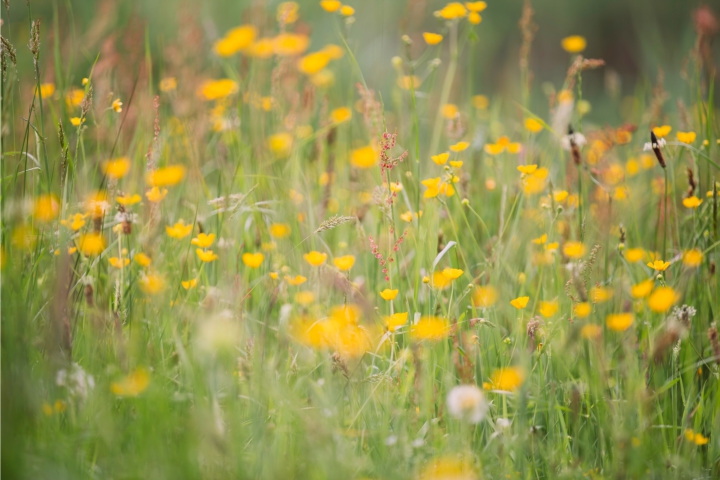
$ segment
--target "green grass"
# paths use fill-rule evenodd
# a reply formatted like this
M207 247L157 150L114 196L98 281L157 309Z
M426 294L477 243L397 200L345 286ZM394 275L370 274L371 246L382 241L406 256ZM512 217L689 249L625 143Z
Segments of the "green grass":
M521 72L515 65L493 72L489 45L502 45L500 24L516 28L517 6L487 6L480 25L434 18L439 2L412 14L388 5L388 20L419 15L414 31L394 31L378 20L379 5L355 5L357 25L303 1L292 31L315 25L309 53L335 43L345 54L328 65L335 84L321 88L296 69L295 57L250 58L245 52L223 59L213 54L212 41L239 23L254 23L265 37L278 35L274 3L230 23L209 4L178 33L148 5L141 9L153 28L140 27L130 2L121 2L116 23L61 2L36 7L43 15L37 67L25 46L34 9L21 18L15 3L2 32L19 50L2 83L2 473L11 478L714 478L720 476L720 348L711 335L719 306L717 199L705 194L718 182L720 129L713 85L706 66L686 49L687 76L656 86L655 74L633 78L631 96L602 89L602 68L564 78L574 57L541 35L538 48L553 48L550 65L531 64ZM447 394L459 384L478 385L490 407L478 425L455 417ZM391 157L409 154L389 170L353 167L353 151L381 140L383 132L398 133ZM426 198L424 180L447 175L431 158L460 141L470 142L468 149L452 154L455 195ZM696 312L687 322L647 298L633 298L631 287L649 279L678 293L672 307L691 306ZM185 176L155 205L146 198L148 172L169 165L184 165ZM97 190L109 195L109 208L75 232L59 222L85 211L84 198ZM644 147L653 126L672 125L664 151L666 171ZM237 81L237 91L215 102L197 94L204 80L223 78ZM569 123L586 137L579 169L560 144ZM215 234L216 262L201 263L190 240L202 232ZM436 341L418 339L416 319L435 316L448 322ZM115 197L121 192L141 195L142 202L124 208L133 216L131 230L123 232ZM517 391L499 391L493 374L505 367L516 368L523 380ZM73 88L93 96L81 128L70 123L82 110L64 99ZM65 252L94 230L106 239L101 253ZM102 162L119 156L131 159L129 173L117 181L106 176ZM442 291L426 281L445 267L463 271ZM523 146L518 153L489 154L484 147L505 137ZM702 204L695 210L683 206L691 168ZM621 333L606 326L608 314L632 313L633 324ZM280 155L268 146L269 136L288 132L293 144ZM357 305L358 322L338 322L333 307ZM165 233L180 218L192 226L192 234L178 240ZM408 323L390 334L384 316L408 311ZM490 306L472 301L478 288L491 286L498 294ZM653 251L672 264L661 276L646 265ZM552 30L547 13L561 3L537 5L540 31ZM422 84L405 91L396 82L402 75L419 75ZM349 122L331 123L331 111L344 106L353 112ZM427 30L445 35L439 46L426 46L420 34ZM322 267L311 266L303 257L312 250L329 256ZM57 203L44 220L36 205L47 194ZM336 270L333 258L355 255L350 273ZM263 252L260 268L245 266L242 254ZM579 301L590 301L592 313L582 319L572 312ZM43 100L33 92L51 80L57 91ZM521 175L516 166L534 164L547 176ZM217 36L198 21L213 15L220 19ZM273 239L270 226L287 223L290 236ZM703 252L698 267L683 261L684 251ZM524 127L525 118L538 118L544 129L534 134ZM585 254L572 259L565 248L581 240ZM147 276L162 278L163 289L148 292ZM176 77L177 89L160 92L161 79ZM453 102L459 117L444 119L442 105ZM387 180L403 187L388 204ZM696 132L690 144L676 142L677 132ZM337 214L353 218L334 227L325 223ZM123 270L110 265L112 256L131 260ZM59 377L83 375L85 389ZM528 295L526 308L516 310L509 301ZM133 259L140 251L153 260L146 268ZM645 61L663 63L658 53L643 50ZM395 300L382 300L380 291L398 288ZM572 90L571 103L556 101L564 88ZM31 242L17 241L23 229L35 232ZM476 108L477 94L488 95L487 108ZM660 28L648 24L640 46ZM114 31L120 39L92 50ZM644 249L641 261L632 261L629 249ZM438 460L455 475L431 470ZM371 239L377 244L385 266L371 252ZM119 114L110 107L118 97L125 104ZM298 274L308 279L299 286L287 281ZM180 282L197 278L197 287L187 290ZM587 339L588 325L595 325L601 334ZM498 95L477 86L498 83ZM594 293L601 287L612 294L604 301ZM625 143L620 125L634 126ZM382 61L370 62L382 43ZM156 139L154 97L159 97ZM687 40L690 29L670 33ZM327 337L312 337L322 327Z

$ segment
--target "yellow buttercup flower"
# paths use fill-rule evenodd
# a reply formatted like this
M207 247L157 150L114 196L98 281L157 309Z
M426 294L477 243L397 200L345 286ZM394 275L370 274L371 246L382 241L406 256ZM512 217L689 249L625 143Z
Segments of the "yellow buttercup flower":
M196 277L195 279L191 279L186 281L181 281L181 283L182 287L186 290L188 290L192 289L196 287L198 283L198 279Z
M587 43L585 38L578 35L573 36L565 37L561 43L562 48L569 53L578 53L583 51L586 47Z
M203 262L207 263L212 262L218 259L219 257L211 250L204 250L200 248L196 248L196 253L199 259Z
M279 239L285 238L290 235L291 231L291 227L287 224L283 223L275 223L270 225L269 231L271 236L274 238Z
M559 304L557 300L552 301L541 301L539 307L539 312L542 316L546 318L550 318L558 312L559 308Z
M658 259L653 262L648 262L647 266L657 271L664 271L670 266L670 262L665 262L663 261Z
M208 234L203 233L199 233L197 237L196 237L191 240L191 244L195 245L201 248L206 248L210 247L214 243L216 236L214 233Z
M112 257L108 259L111 266L118 269L122 269L130 263L130 259L126 258L125 258Z
M105 239L102 234L95 232L84 234L79 236L77 244L78 249L83 255L90 256L98 255L104 251L106 244Z
M694 132L677 132L676 136L678 141L682 143L691 144L696 140L696 133Z
M671 126L667 125L662 125L664 126L653 127L652 131L658 138L662 138L666 136L671 132L672 128Z
M53 194L46 194L38 196L34 201L33 210L33 217L37 220L43 222L48 222L54 220L60 214L60 203L57 197Z
M611 314L606 317L606 325L609 329L617 332L621 332L625 331L631 327L634 322L634 315L631 313L622 313L618 314Z
M144 368L138 368L119 381L111 383L111 390L114 395L125 397L134 397L139 395L146 390L150 383L150 376L148 371Z
M398 294L399 290L397 289L387 289L388 288L385 289L379 293L382 298L387 301L391 301L391 300L395 299Z
M585 339L596 339L602 335L602 329L600 326L593 324L587 324L582 327L580 331L580 336Z
M532 243L539 245L544 245L546 242L547 244L547 238L548 238L547 234L544 234L539 237L532 240Z
M467 149L467 148L471 145L467 142L462 141L450 146L449 149L453 152L461 152Z
M71 124L75 127L77 127L84 123L85 123L85 118L77 117L71 117L70 120Z
M563 249L564 255L571 259L578 259L583 257L586 251L586 246L581 242L573 241L569 241L564 244Z
M488 108L489 104L489 99L484 95L474 95L471 100L473 107L479 110L484 110Z
M487 3L484 1L476 1L472 2L465 2L465 6L470 12L474 12L478 13L484 11L487 7Z
M112 103L111 108L117 113L121 113L123 109L122 108L123 102L119 99L115 99Z
M177 89L177 79L174 77L166 77L161 79L159 83L159 87L160 91L166 93Z
M146 177L146 183L152 187L167 187L176 185L182 181L185 176L186 170L184 166L180 165L172 165L170 166L164 167L148 173Z
M461 18L465 17L467 13L467 9L459 2L450 2L439 12L439 16L447 20L452 20Z
M168 193L168 189L161 189L157 187L154 187L148 190L147 190L145 194L147 198L150 202L157 203L163 200Z
M468 22L474 25L480 24L482 20L482 18L480 14L476 12L470 12L468 15Z
M533 118L526 118L524 124L525 128L532 133L537 133L543 130L543 125L537 120Z
M537 170L537 165L532 164L534 165L521 165L517 167L517 170L521 172L524 175L529 175L533 173Z
M636 299L644 298L648 296L651 292L655 282L651 279L647 279L631 287L631 295Z
M147 255L141 252L135 254L133 258L135 262L141 266L142 267L148 267L152 262L151 258Z
M260 267L265 258L263 253L258 252L256 253L243 253L242 258L243 264L248 267L254 269Z
M56 89L55 84L51 83L44 83L40 85L40 95L42 99L45 99L50 97L55 93Z
M347 5L343 5L340 9L340 14L347 17L351 16L355 13L355 9L352 7Z
M682 258L683 264L688 267L693 268L700 266L703 260L703 253L698 249L690 249L692 250L685 251Z
M274 40L274 54L281 56L291 56L298 55L306 51L309 45L309 38L305 35L290 33L280 33Z
M573 310L574 315L579 318L584 318L590 315L592 308L591 304L587 302L581 302L574 305Z
M428 45L436 45L442 41L443 40L443 36L439 34L428 32L423 32L423 37L425 41Z
M411 335L414 340L419 340L438 341L447 337L450 332L450 327L447 321L439 317L431 316L420 317L422 318L411 328Z
M682 200L683 205L687 208L695 209L699 207L703 202L703 200L695 196L691 196Z
M602 303L612 299L613 295L613 290L607 287L595 286L590 289L590 299L595 303Z
M306 282L307 278L303 276L299 275L298 275L294 277L286 276L284 278L290 285L294 286L298 286Z
M198 95L209 101L219 100L237 92L239 88L238 84L233 80L225 78L226 79L209 80L201 84L198 90Z
M331 120L335 123L341 123L350 120L352 116L352 111L347 107L342 107L335 109L331 112L330 116Z
M443 269L442 274L446 277L451 280L454 280L458 278L463 274L463 270L459 269L450 268L447 268Z
M193 226L192 224L186 225L182 219L181 219L172 226L166 226L166 233L172 238L181 239L187 236L192 232Z
M353 167L363 169L371 168L377 163L378 157L376 150L372 146L368 145L368 146L353 150L351 153L350 162Z
M495 390L513 392L518 390L523 385L525 378L524 372L518 367L506 367L495 370L491 376L490 383L491 388Z
M276 157L287 157L291 153L293 144L294 143L292 135L286 132L282 132L269 136L266 142L268 148Z
M393 315L384 317L384 322L386 327L390 332L394 332L400 327L406 324L408 316L408 312L404 312L400 313L394 313Z
M510 301L510 304L517 309L522 309L526 308L527 304L528 304L529 298L528 296L521 296L523 297L518 297Z
M314 267L318 267L324 264L327 258L327 254L316 251L312 251L303 255L303 257L307 263Z
M143 292L150 295L154 295L159 293L163 291L165 287L165 281L161 275L154 273L144 275L140 280L140 287Z
M652 293L648 299L648 306L654 313L665 313L679 300L679 296L672 287L659 287Z
M441 110L443 117L450 120L455 118L459 115L459 111L458 107L454 104L447 104L443 105Z
M297 67L299 71L307 75L313 75L321 71L327 66L331 59L327 53L321 51L308 54L300 58L297 63Z
M633 248L625 250L625 259L630 263L635 263L642 260L645 256L645 251L641 248Z
M103 170L106 175L111 178L118 179L122 178L127 175L131 167L131 162L129 158L125 157L121 157L113 160L108 160L103 163Z
M398 87L404 90L416 89L420 87L422 81L416 76L409 76L405 75L398 78L397 83Z
M487 285L489 286L479 286L474 289L472 296L472 302L475 307L484 308L488 308L495 304L497 300L498 294L497 290L493 286Z
M354 266L355 260L355 256L351 255L344 255L346 256L335 257L333 261L334 265L341 271L348 271Z
M320 6L326 11L332 13L337 11L341 8L342 4L339 0L323 0L321 1L320 2Z
M74 231L80 230L86 223L85 219L88 215L86 214L75 213L70 219L66 220L61 220L60 223L65 226L70 228Z

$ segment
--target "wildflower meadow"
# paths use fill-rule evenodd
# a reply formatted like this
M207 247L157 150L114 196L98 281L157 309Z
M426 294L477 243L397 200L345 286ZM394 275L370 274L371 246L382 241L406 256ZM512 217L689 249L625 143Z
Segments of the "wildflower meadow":
M718 208L720 184L720 124L718 117L720 3L689 0L577 1L311 0L2 1L1 196L2 477L10 479L415 479L424 480L626 478L720 479L720 309Z

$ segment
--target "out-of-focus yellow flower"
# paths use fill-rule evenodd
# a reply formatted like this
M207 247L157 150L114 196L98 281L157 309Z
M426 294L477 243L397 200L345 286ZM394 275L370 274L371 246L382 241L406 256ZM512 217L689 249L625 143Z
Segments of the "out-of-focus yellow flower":
M443 269L442 274L446 277L451 280L454 280L458 278L464 273L463 270L459 269L451 268L447 268Z
M625 259L630 263L635 263L641 261L645 256L645 251L641 248L633 248L625 250Z
M140 202L141 198L139 194L134 194L132 195L128 194L116 197L116 202L121 205L126 206L131 206Z
M491 376L490 383L491 388L495 390L514 392L518 390L523 385L525 378L524 372L518 367L506 367L495 370Z
M574 305L573 310L575 316L579 318L584 318L590 315L592 308L591 304L587 302L581 302Z
M145 268L149 266L152 262L151 258L147 255L141 252L135 254L133 258L136 263Z
M676 137L677 135L677 140L682 143L691 144L696 140L696 133L694 132L677 132Z
M213 244L216 237L215 233L207 234L203 233L199 233L197 237L196 237L191 240L191 244L195 245L201 248L209 248Z
M440 43L443 39L443 35L429 32L425 32L422 34L425 41L428 45L436 45Z
M180 165L169 165L171 166L164 167L148 173L146 177L146 183L152 187L164 187L173 186L181 182L185 176L186 170L184 166Z
M416 76L410 76L406 75L398 78L397 83L398 87L404 90L416 89L420 87L422 81Z
M85 123L85 118L77 117L71 117L70 120L71 124L75 127L77 127L81 125L83 123Z
M181 283L182 287L186 290L188 290L192 289L196 287L198 283L198 278L193 278L195 279L190 279L186 281L181 281Z
M454 177L448 181L441 180L441 177L437 177L424 180L420 183L428 189L424 193L424 198L434 198L439 195L443 195L450 197L455 194L455 190L453 184L456 180L454 180L458 177Z
M389 289L387 288L380 292L379 293L380 295L384 300L389 301L395 299L398 294L399 290L397 289Z
M533 118L526 118L524 124L525 128L532 133L537 133L541 131L542 131L543 127L542 123L540 123L537 119Z
M276 157L285 157L289 156L292 150L293 142L294 144L292 135L286 132L282 132L269 136L266 143L269 149Z
M687 208L695 209L697 208L702 204L703 200L695 196L691 196L682 200L683 205Z
M484 11L487 7L487 3L484 1L475 1L473 2L465 2L465 5L467 9L471 12L476 12L478 13Z
M446 164L449 158L449 152L445 152L440 154L431 156L432 161L436 164L438 165L442 165Z
M475 307L482 308L488 308L492 306L496 303L498 295L497 290L492 286L488 285L486 286L479 286L474 289L472 296L472 302Z
M139 395L146 390L150 383L150 376L148 370L142 367L135 370L119 381L111 383L111 389L112 393L118 396L127 397L134 397Z
M537 170L537 165L533 164L534 165L521 165L517 167L517 170L523 174L524 175L529 175L533 173Z
M257 35L257 29L252 25L242 25L228 31L224 37L215 42L213 48L216 54L223 57L228 57L246 48L252 44Z
M679 300L679 296L672 287L658 287L650 296L648 299L648 306L654 313L665 313Z
M376 150L370 145L353 150L351 154L350 162L353 167L363 169L371 168L377 163L378 157Z
M347 107L340 107L333 110L330 115L331 121L335 123L341 123L351 119L352 115L352 111Z
M533 243L537 245L543 245L547 243L547 234L544 234L539 237L532 240L532 244Z
M608 287L597 286L590 288L590 298L593 303L602 303L612 299L614 293L612 289Z
M518 297L510 301L510 304L517 309L522 309L526 308L527 305L529 300L529 296L521 296L523 297Z
M40 98L45 99L50 97L55 93L56 89L56 88L54 83L44 83L40 85Z
M270 225L269 231L271 236L274 238L279 239L285 238L289 236L291 232L291 228L288 224L282 223L275 223Z
M352 7L348 5L343 5L340 9L340 14L347 17L354 15L355 11L356 10Z
M181 239L187 236L192 232L193 226L192 224L186 225L182 219L181 219L172 226L166 226L166 233L172 238Z
M313 303L315 299L315 294L311 291L299 291L294 296L294 300L297 304L305 306Z
M66 94L66 101L67 105L71 108L80 106L83 100L86 92L82 89L75 88L71 90Z
M456 118L459 114L459 110L457 106L454 104L444 104L441 109L443 117L447 119L452 119Z
M468 15L468 22L474 25L480 24L482 20L482 18L480 14L476 12L470 12Z
M145 194L147 198L150 202L157 203L163 200L169 191L166 188L160 189L158 187L154 187L148 190L147 190Z
M488 108L489 104L489 99L484 95L474 95L471 100L473 107L479 110L484 110Z
M149 295L154 295L162 292L165 288L165 282L162 276L156 273L151 273L142 276L140 280L140 287L143 292Z
M662 126L658 126L653 128L652 131L658 138L662 138L668 136L672 129L672 127L668 125L664 125Z
M655 282L651 279L647 279L635 285L631 286L631 295L636 299L644 298L648 296L652 290Z
M166 93L177 89L177 81L175 77L165 77L160 80L159 87L160 91Z
M77 246L80 252L87 256L93 256L98 255L104 251L106 244L104 236L101 233L95 232L79 235Z
M349 271L354 265L355 261L355 257L352 255L344 255L346 256L335 257L333 261L334 265L341 271Z
M119 99L115 99L112 103L111 108L117 113L121 113L123 109L122 110L123 102Z
M64 219L60 221L61 224L67 227L72 229L73 231L77 231L81 229L86 223L85 219L87 216L87 214L76 213L71 217L67 220Z
M244 54L251 57L260 59L264 59L269 58L273 56L275 50L275 46L274 39L270 38L260 38L252 43L244 50Z
M57 197L53 194L44 194L35 198L33 206L33 218L41 222L48 222L54 220L60 214L60 203Z
M341 8L342 4L339 0L322 0L321 2L320 0L320 5L324 10L328 12L333 13L337 11Z
M307 278L301 275L298 275L294 277L286 276L284 278L290 285L294 286L298 286L306 282Z
M449 149L453 152L457 152L455 153L461 152L465 150L470 146L469 142L462 141L450 146Z
M118 269L121 269L130 264L130 259L126 258L110 257L108 260L111 266Z
M384 322L386 327L390 332L394 332L400 327L406 324L408 316L408 312L404 312L400 313L395 313L390 316L384 316Z
M703 253L698 249L692 249L684 252L682 259L684 265L691 268L695 268L701 265L703 258Z
M541 301L539 307L539 312L542 316L546 318L550 318L558 312L559 308L559 304L557 300L551 301Z
M294 23L298 20L299 16L298 17L299 6L297 2L293 1L287 1L279 4L277 10L277 19L280 25L286 25Z
M467 9L459 2L450 2L442 9L438 13L441 18L448 20L452 20L461 18L465 17L467 13Z
M571 259L577 259L581 258L585 255L586 249L585 245L581 242L573 241L569 241L564 244L563 248L563 252L565 256Z
M103 170L106 175L111 178L118 179L122 178L127 175L131 167L131 160L126 157L122 157L116 159L108 160L103 163Z
M569 53L578 53L584 51L587 45L586 39L582 36L576 35L566 37L561 41L561 45L563 49Z
M222 99L237 92L239 88L238 84L233 80L225 78L224 79L210 80L203 82L198 89L198 94L205 99L211 101Z
M244 253L242 256L242 260L245 266L249 267L254 269L260 267L265 258L263 253L258 252L256 253Z
M305 35L290 33L280 33L274 40L274 51L276 55L283 56L293 56L301 54L306 51L309 45L309 38Z
M304 254L303 257L307 263L314 267L318 267L324 264L327 258L327 254L316 251L311 251L311 252Z
M450 327L447 321L443 318L432 316L421 317L416 324L411 327L411 335L414 340L423 341L421 340L436 341L444 339L450 334Z
M661 260L658 259L648 263L647 266L657 271L664 271L669 267L671 263L669 262L665 262Z
M582 338L591 340L600 337L602 334L602 329L600 326L593 324L587 324L582 327L580 331L580 335Z
M299 71L307 75L313 75L321 71L327 66L331 59L329 55L322 51L311 53L300 58L297 62L297 67Z
M620 313L618 314L613 314L607 315L606 320L606 326L611 330L618 332L622 332L627 330L633 325L634 321L634 315L631 313Z
M444 275L442 271L434 271L430 280L429 278L430 287L436 290L444 290L450 287L452 280L448 277Z
M212 262L218 259L218 255L211 250L204 250L200 248L196 248L196 253L198 257L202 262L207 263Z

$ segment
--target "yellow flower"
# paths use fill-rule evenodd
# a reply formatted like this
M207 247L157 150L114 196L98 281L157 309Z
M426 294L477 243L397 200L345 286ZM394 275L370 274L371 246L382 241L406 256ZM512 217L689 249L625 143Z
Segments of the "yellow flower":
M540 132L543 128L543 125L537 120L533 118L526 118L524 124L526 129L532 133L536 133Z
M586 251L586 246L581 242L573 241L569 241L564 244L563 249L564 255L571 259L578 259L583 257Z
M447 289L451 284L453 280L446 276L440 271L436 271L432 273L432 278L428 277L428 282L423 283L430 283L431 288L438 290L443 290Z
M409 76L405 75L407 76L402 76L398 78L397 83L398 87L404 90L410 90L411 88L416 89L421 85L421 80L416 76Z
M320 6L326 11L331 13L335 12L340 9L342 5L340 1L338 0L324 0L320 1Z
M70 228L74 231L80 230L86 223L85 218L88 216L85 214L75 213L70 219L66 220L61 220L60 222L61 224Z
M294 286L298 286L307 281L307 278L303 276L299 275L298 275L294 277L286 276L284 278L290 285Z
M581 52L585 49L587 44L585 38L578 35L573 36L565 37L561 43L562 48L569 53L577 53Z
M191 240L191 244L195 245L201 248L208 248L213 244L216 237L215 233L207 234L203 233L199 233L197 237Z
M447 337L450 332L450 328L446 320L435 316L426 316L421 318L411 329L411 335L413 339L420 341L424 340L437 341Z
M342 107L335 109L331 112L330 117L333 123L341 123L351 119L352 115L352 111L347 107Z
M75 117L71 117L70 120L71 124L76 127L80 126L81 124L85 122L85 118Z
M517 309L522 309L526 308L527 304L528 304L529 298L528 296L524 296L522 297L518 297L510 301L510 304Z
M347 17L352 16L355 12L354 8L351 8L353 7L347 5L343 5L340 9L340 14Z
M467 12L466 8L462 4L458 2L450 2L439 12L439 16L447 20L450 20L462 18L466 16Z
M529 175L533 173L537 170L537 165L533 164L531 165L521 165L517 167L517 170L521 172L521 173L525 175Z
M549 318L556 314L559 309L559 305L557 300L552 301L541 301L539 307L539 312L544 318Z
M286 132L282 132L269 136L266 142L269 149L276 157L287 157L291 153L293 144L293 139L292 135Z
M122 178L127 175L131 167L131 160L126 157L123 157L111 160L108 160L103 163L103 170L106 175L111 178L118 179Z
M225 78L226 79L210 80L206 81L201 84L197 91L198 95L210 101L224 98L237 92L239 87L236 81Z
M482 22L482 17L476 12L470 12L468 16L468 19L469 23L476 25Z
M488 108L489 104L489 99L484 95L475 95L472 97L472 101L473 107L479 110L484 110Z
M60 212L60 204L58 198L53 194L44 194L37 197L34 202L33 209L33 217L37 220L43 222L49 222L56 218Z
M709 441L709 438L704 436L700 433L695 433L693 440L694 443L698 446L706 445Z
M432 161L436 164L439 165L443 165L447 163L450 154L447 152L445 152L440 154L431 156Z
M75 88L66 94L66 102L69 107L78 107L82 102L85 96L85 91L82 89Z
M694 196L687 198L683 199L683 205L687 208L697 209L702 203L704 201L695 196Z
M244 54L254 58L265 59L271 57L274 53L275 50L274 39L270 38L260 38L254 42L245 49Z
M148 371L144 368L140 367L135 370L119 381L111 383L111 389L112 393L118 396L129 397L133 397L137 396L146 390L150 382L150 376Z
M117 196L116 199L117 203L124 206L130 206L138 203L142 200L139 194L131 195L127 194L122 196Z
M213 49L218 56L225 57L229 57L250 46L253 42L257 34L257 29L251 25L244 25L235 28L226 33L224 37L216 41L213 46Z
M283 56L292 56L300 54L307 50L309 43L309 38L305 35L290 33L280 33L274 40L274 51L276 55Z
M140 287L143 292L147 294L152 295L157 294L163 291L165 287L165 283L163 278L160 275L152 273L154 274L143 275L140 281Z
M450 161L449 164L452 167L456 169L459 168L461 168L463 164L463 161Z
M51 83L44 83L40 85L40 95L42 99L45 99L52 96L55 92L56 89L55 84Z
M545 245L543 244L547 243L547 234L544 234L539 237L532 240L532 243L539 245Z
M291 231L291 227L287 224L283 223L275 223L270 225L269 231L271 236L274 238L279 239L285 238L290 235Z
M605 302L609 300L613 297L613 290L607 287L591 287L590 292L590 299L595 303L601 303Z
M324 47L321 51L328 55L332 60L336 60L342 58L345 53L345 49L337 45L329 44Z
M148 173L146 177L146 183L152 187L162 187L173 186L181 182L185 176L186 170L184 166L180 165L172 165L170 166L164 167Z
M188 225L185 225L184 221L181 219L172 226L166 226L166 233L172 238L181 239L187 236L192 232L193 226L192 224Z
M513 392L518 390L524 382L525 376L523 371L518 367L507 367L495 370L491 376L490 383L492 389L503 391Z
M297 67L299 71L307 75L313 75L321 71L327 66L331 59L327 53L321 51L317 52L311 53L300 58L297 63Z
M654 127L652 130L658 138L662 138L666 136L671 132L672 128L672 127L668 125L664 125L662 126Z
M159 88L161 92L168 92L177 89L177 81L175 77L167 77L162 79L161 79L159 84Z
M463 270L459 269L449 268L445 268L442 272L442 274L446 277L451 280L454 280L458 278L463 274Z
M472 296L472 302L475 307L484 308L488 308L495 304L497 300L498 294L497 290L493 286L487 285L489 286L479 286L474 289Z
M632 248L625 251L625 259L630 263L635 263L642 260L645 256L645 251L641 248Z
M703 258L703 253L698 249L692 249L684 252L682 260L684 265L688 267L693 268L700 266L702 262Z
M377 154L375 150L372 146L368 145L368 146L353 150L351 154L350 162L353 167L364 169L372 167L376 164L377 160Z
M196 253L199 259L203 262L207 263L212 262L218 259L219 257L211 250L204 250L200 248L196 248Z
M661 260L656 260L653 262L648 262L647 266L657 271L664 271L670 266L670 262L665 262Z
M648 296L652 290L655 282L651 279L647 279L631 287L631 295L636 299L644 298Z
M488 143L484 145L484 150L487 154L492 155L498 155L504 151L505 149L505 145L498 143Z
M145 195L150 202L157 203L163 200L169 191L166 189L162 189L162 190L157 187L153 187L152 189L146 191Z
M474 2L465 2L465 5L469 11L478 13L484 11L487 7L487 3L483 1L476 1Z
M115 99L112 103L112 109L117 113L118 113L122 112L122 108L123 102L119 99Z
M80 252L87 256L91 256L98 255L104 251L106 245L105 240L102 234L95 232L80 235L77 245Z
M395 299L398 294L398 289L396 289L392 290L387 288L380 292L380 295L384 300L389 301Z
M181 281L181 283L182 287L186 290L188 290L192 289L196 287L198 283L198 279L194 278L186 281Z
M303 257L307 263L314 267L318 267L324 264L327 258L327 254L316 251L312 251L303 255Z
M264 260L264 254L258 252L256 253L244 253L242 256L242 260L245 265L250 268L254 269L260 267L260 266Z
M387 326L388 331L393 332L403 325L407 324L408 312L404 312L400 313L394 313L393 315L384 317L384 321L386 328Z
M677 140L682 143L690 144L694 142L696 139L696 133L694 132L677 132Z
M664 313L668 311L679 298L674 289L670 287L659 287L652 293L648 299L648 306L653 312L660 313Z
M423 32L423 37L425 41L428 45L436 45L442 41L443 40L443 36L439 34L428 32Z
M345 255L347 256L342 256L334 258L333 262L336 267L337 268L342 271L349 271L354 265L355 261L355 257L352 255Z
M294 300L297 304L302 305L308 305L314 302L315 296L312 291L299 291L294 296Z
M634 315L631 313L621 313L617 314L611 314L606 317L606 325L609 329L617 332L621 332L625 331L633 325L634 321Z
M580 331L580 336L585 339L595 339L601 336L602 332L602 328L600 326L593 324L587 324L582 327Z
M591 304L587 302L581 302L574 305L573 309L574 315L580 318L584 318L590 315L592 308Z
M152 262L151 258L147 255L141 252L140 253L136 253L133 258L135 262L139 264L142 267L148 267L151 263Z
M453 104L444 104L441 109L443 117L447 119L452 119L456 118L459 114L459 110L457 106Z
M462 141L450 146L449 149L453 152L461 152L467 149L470 145L468 142Z
M118 269L122 269L130 263L130 259L126 258L125 258L112 257L108 259L111 266Z

